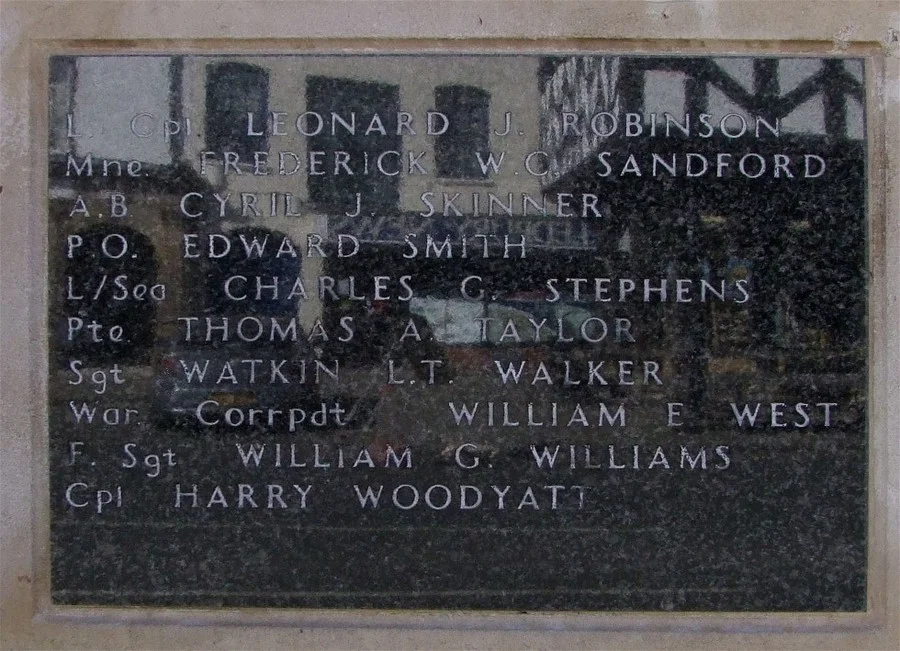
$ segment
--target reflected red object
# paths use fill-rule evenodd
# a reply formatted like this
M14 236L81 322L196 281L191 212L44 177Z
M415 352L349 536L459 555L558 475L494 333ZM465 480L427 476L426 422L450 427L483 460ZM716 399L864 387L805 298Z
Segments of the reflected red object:
M168 355L160 358L160 366L164 369L167 374L172 375L176 374L178 370L179 366L177 359L174 355Z

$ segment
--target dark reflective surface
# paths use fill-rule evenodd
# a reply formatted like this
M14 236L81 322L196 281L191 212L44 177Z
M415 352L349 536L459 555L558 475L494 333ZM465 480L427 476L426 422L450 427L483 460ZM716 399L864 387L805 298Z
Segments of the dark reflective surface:
M634 58L596 57L57 57L52 60L50 203L51 328L50 449L54 602L72 604L635 610L863 610L866 592L867 369L865 151L860 60ZM489 153L507 156L497 171L484 171Z

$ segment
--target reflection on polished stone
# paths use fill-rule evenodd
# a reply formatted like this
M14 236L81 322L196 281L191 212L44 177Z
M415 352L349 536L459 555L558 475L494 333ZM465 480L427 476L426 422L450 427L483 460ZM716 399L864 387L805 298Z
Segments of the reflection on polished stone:
M49 167L50 441L53 601L62 604L561 610L858 611L866 608L867 453L866 161L862 61L851 59L595 55L240 56L51 56Z

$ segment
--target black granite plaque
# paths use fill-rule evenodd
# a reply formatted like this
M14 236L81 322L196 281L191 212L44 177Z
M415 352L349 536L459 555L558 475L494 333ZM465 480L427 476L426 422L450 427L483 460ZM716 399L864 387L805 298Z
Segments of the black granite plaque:
M865 610L867 529L867 244L863 60L846 58L624 56L600 53L508 56L55 56L50 59L49 207L50 331L49 438L53 601L58 604L535 610L852 611Z

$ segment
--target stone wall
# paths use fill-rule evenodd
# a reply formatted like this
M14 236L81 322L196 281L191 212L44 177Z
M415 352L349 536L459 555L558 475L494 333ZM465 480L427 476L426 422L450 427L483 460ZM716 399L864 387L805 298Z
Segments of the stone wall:
M2 614L2 648L624 648L806 648L887 649L900 644L900 497L897 425L900 421L900 186L898 179L900 128L900 14L896 2L534 2L295 2L46 2L34 0L2 3L2 236L0 240L2 399L0 410ZM368 50L387 46L394 51L414 52L422 50L543 51L590 49L708 54L851 54L867 58L875 72L868 86L870 165L871 360L870 596L868 613L823 615L647 614L449 614L316 611L159 611L136 609L58 608L48 605L49 521L46 448L47 326L46 198L47 58L48 52L252 52Z

